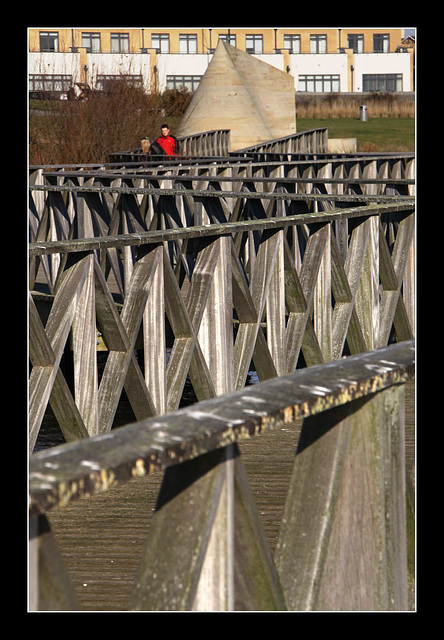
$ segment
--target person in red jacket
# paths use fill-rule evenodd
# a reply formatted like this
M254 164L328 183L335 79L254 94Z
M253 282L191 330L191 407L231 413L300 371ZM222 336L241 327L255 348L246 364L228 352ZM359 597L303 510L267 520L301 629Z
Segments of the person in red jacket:
M178 143L176 137L172 135L169 128L167 124L162 124L161 129L161 136L158 137L155 142L161 147L168 156L178 156Z

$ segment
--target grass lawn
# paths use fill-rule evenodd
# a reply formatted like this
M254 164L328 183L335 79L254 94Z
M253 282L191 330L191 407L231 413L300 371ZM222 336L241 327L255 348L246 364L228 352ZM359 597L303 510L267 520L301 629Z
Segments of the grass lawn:
M324 119L306 119L298 118L296 113L296 124L298 132L318 128L328 127L328 138L357 138L358 152L373 151L415 151L415 120L411 118L369 118L367 123L356 118Z

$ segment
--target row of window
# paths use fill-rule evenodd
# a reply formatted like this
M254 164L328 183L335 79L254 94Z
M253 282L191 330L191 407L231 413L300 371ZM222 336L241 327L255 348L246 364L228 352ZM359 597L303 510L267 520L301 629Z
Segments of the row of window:
M340 92L340 75L298 75L298 92ZM70 75L52 75L30 74L29 79L29 91L67 92L72 85L72 79ZM363 74L363 91L402 91L403 87L402 74ZM167 89L180 89L184 88L193 93L197 88L202 76L196 75L167 75ZM124 79L131 84L142 87L142 77L138 75L117 76L113 75L98 75L96 81L96 88L100 90L104 88L107 81L120 80Z
M40 34L40 51L49 52L59 52L59 37L58 32L42 32ZM129 53L129 33L111 33L111 53ZM179 34L179 54L197 54L197 34ZM83 32L82 37L82 47L86 47L88 52L100 53L101 49L100 32ZM161 53L170 53L170 36L167 32L151 35L151 46ZM246 34L246 51L255 54L263 54L263 34ZM378 53L386 53L390 51L390 34L373 34L373 52ZM327 35L310 35L310 53L327 53ZM301 53L301 35L284 34L284 49L289 49L291 53ZM364 34L348 34L347 39L347 48L351 48L356 53L364 53ZM222 34L218 37L236 47L236 35L230 34Z

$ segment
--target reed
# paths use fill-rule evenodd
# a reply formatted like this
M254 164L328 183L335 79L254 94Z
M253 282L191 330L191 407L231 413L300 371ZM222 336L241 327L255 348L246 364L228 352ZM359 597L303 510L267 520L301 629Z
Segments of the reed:
M374 118L415 118L415 104L414 97L390 93L356 94L340 94L334 93L325 95L311 95L296 93L296 118L329 118L334 119L359 117L359 107L363 104L367 105L369 115Z

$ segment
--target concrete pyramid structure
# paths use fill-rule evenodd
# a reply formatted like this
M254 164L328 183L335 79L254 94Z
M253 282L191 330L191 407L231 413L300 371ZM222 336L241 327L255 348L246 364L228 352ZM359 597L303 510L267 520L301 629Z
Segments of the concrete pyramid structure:
M231 129L230 150L233 151L265 141L294 134L296 130L295 99L294 78L247 53L219 40L215 53L184 115L177 136L184 136L215 129Z

